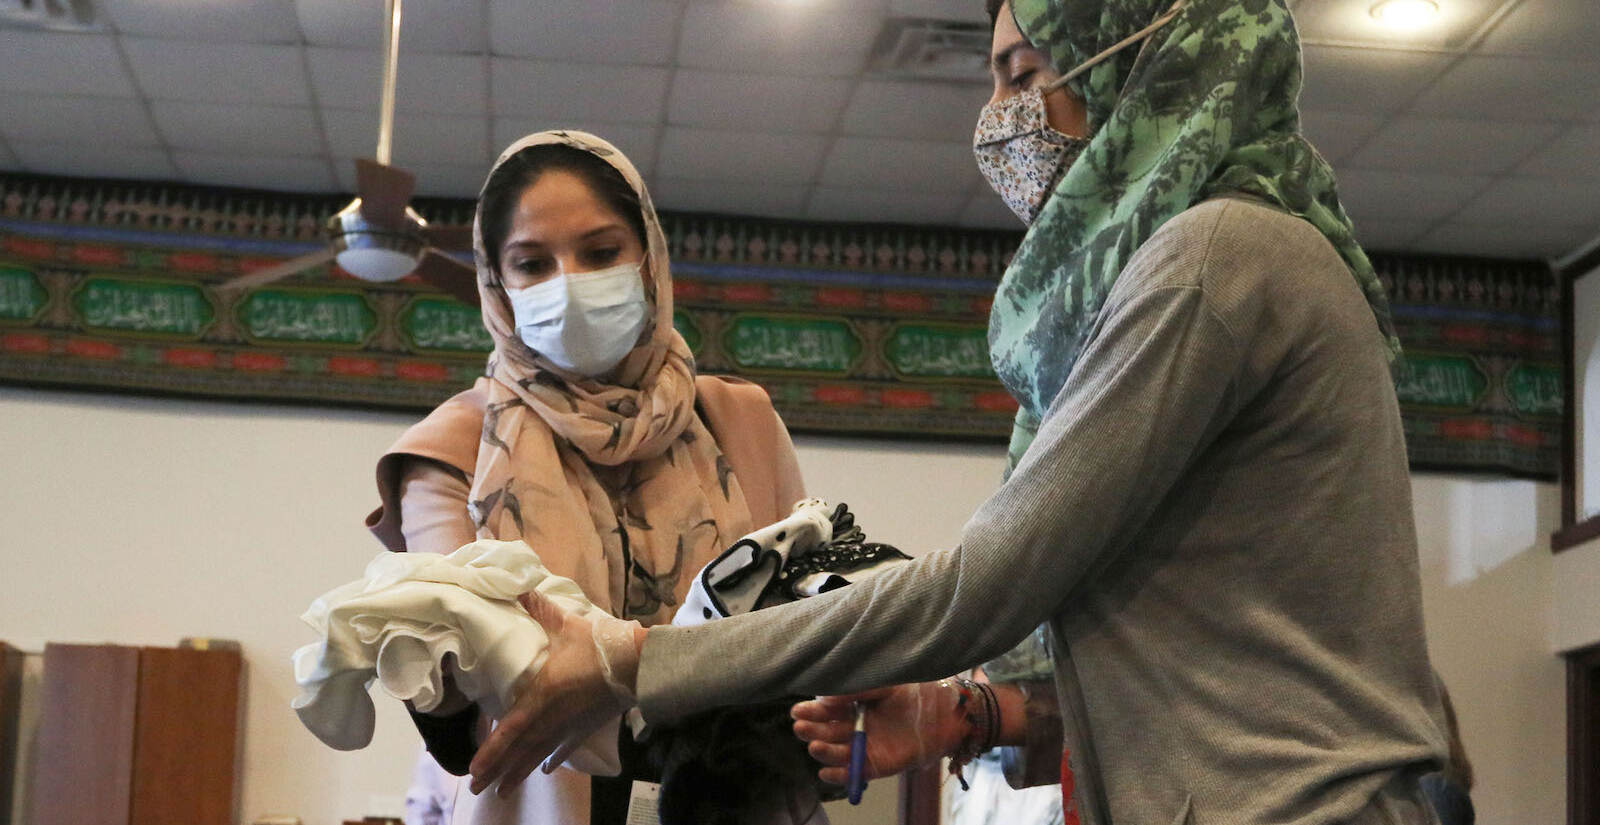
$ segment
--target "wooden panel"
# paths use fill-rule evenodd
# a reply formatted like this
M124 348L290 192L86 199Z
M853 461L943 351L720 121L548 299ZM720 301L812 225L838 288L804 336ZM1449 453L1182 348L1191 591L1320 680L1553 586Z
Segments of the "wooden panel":
M136 647L53 645L46 646L36 758L31 771L29 825L126 825L128 820L132 772L139 656Z
M19 723L20 697L22 685L23 655L21 651L0 641L0 825L11 825L20 727Z
M137 721L130 825L224 825L235 821L236 777L239 738L242 660L238 651L144 648L140 652Z
M1600 644L1566 654L1568 675L1568 825L1600 825Z

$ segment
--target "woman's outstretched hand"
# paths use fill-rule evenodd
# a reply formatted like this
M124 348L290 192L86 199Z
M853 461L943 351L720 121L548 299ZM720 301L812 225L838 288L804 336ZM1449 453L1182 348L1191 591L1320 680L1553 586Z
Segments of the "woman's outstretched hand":
M825 767L818 774L822 781L838 785L846 785L856 702L866 706L866 778L873 779L894 775L912 768L935 764L943 757L954 753L967 733L966 722L957 707L958 692L943 681L896 685L851 695L822 697L794 705L791 711L796 735L808 743L808 752Z
M498 794L506 797L541 764L551 771L597 729L632 706L643 631L637 622L619 620L595 610L584 616L566 610L536 591L519 596L522 605L549 635L548 655L540 668L519 678L515 701L478 750L470 765L471 791L477 795L498 781Z

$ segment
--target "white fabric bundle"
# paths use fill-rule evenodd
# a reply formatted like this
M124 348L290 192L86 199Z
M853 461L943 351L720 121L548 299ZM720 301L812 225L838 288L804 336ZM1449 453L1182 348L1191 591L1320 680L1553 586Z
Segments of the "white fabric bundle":
M446 652L456 655L456 687L492 718L499 718L513 702L518 678L539 671L547 656L548 636L516 600L520 594L537 590L566 610L582 615L595 609L574 581L551 574L525 542L482 540L465 545L449 555L382 552L368 565L363 578L334 589L315 600L302 618L323 638L294 652L294 671L302 693L291 703L303 723L323 742L339 750L356 750L371 742L376 712L367 690L374 679L393 697L410 701L424 713L437 707L442 697L441 661ZM565 762L571 768L595 775L615 775L621 770L616 750L616 726L604 727Z

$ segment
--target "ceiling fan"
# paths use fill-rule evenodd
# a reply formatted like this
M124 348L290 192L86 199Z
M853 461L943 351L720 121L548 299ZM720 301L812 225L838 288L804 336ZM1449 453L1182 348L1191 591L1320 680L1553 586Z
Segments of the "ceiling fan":
M393 126L401 0L386 0L388 23L385 40L379 136L375 160L356 159L357 198L333 215L325 224L326 248L226 281L220 289L237 290L274 282L333 260L343 269L364 281L392 282L414 272L424 281L473 306L479 304L475 269L442 252L441 248L471 248L471 228L431 226L408 205L416 183L413 173L390 165Z

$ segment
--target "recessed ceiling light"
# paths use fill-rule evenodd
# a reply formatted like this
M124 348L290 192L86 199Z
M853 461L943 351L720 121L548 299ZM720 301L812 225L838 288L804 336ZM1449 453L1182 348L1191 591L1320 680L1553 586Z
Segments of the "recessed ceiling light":
M1440 10L1437 0L1378 0L1370 8L1370 15L1380 23L1391 28L1411 30L1425 26L1436 18Z

